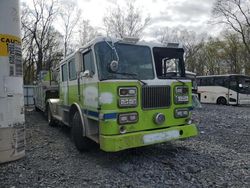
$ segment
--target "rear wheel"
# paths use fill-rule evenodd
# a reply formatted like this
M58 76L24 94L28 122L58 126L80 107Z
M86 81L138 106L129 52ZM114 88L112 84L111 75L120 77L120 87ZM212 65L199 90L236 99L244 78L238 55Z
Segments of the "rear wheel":
M71 132L72 138L76 147L79 151L86 151L90 149L92 147L93 143L90 139L85 136L85 134L86 134L84 125L82 125L82 123L79 112L78 111L74 113L72 124L72 128Z
M227 100L223 97L219 97L217 100L217 104L226 105L227 104Z

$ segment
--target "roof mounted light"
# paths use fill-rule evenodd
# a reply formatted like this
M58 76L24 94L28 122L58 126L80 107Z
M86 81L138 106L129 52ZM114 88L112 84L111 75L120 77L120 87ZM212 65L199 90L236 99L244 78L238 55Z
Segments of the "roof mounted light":
M170 48L180 48L180 44L178 43L167 43L167 47Z
M122 40L125 42L130 43L137 43L139 40L139 38L135 37L128 36L124 36L123 38L122 36Z

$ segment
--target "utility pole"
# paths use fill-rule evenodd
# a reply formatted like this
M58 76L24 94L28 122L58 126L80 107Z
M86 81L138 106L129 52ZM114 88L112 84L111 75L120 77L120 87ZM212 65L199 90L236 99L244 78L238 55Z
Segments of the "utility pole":
M20 19L20 4L19 0L1 0L0 3L0 163L16 160L24 156L25 154L25 131L24 108L23 85L22 55L21 50L21 42Z

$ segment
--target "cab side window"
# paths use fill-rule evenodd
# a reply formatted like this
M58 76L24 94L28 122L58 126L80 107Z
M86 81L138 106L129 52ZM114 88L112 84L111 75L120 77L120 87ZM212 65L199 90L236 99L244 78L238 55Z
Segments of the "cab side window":
M77 76L76 72L75 63L75 59L71 59L73 60L70 60L68 64L69 68L69 80L75 80Z
M93 59L93 55L91 50L89 51L84 54L83 55L83 68L84 70L82 71L89 70L90 72L90 73L94 74L95 72L94 64Z
M68 80L68 76L67 71L68 73L67 68L67 64L66 63L61 66L62 74L62 82L64 82Z

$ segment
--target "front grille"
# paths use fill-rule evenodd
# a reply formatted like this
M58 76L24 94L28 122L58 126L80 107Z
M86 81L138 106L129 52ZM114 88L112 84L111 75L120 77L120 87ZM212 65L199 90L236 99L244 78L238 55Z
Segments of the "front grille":
M143 86L142 89L142 108L144 109L161 108L169 107L170 105L170 86Z

